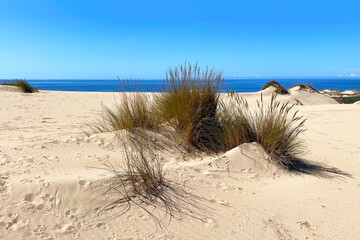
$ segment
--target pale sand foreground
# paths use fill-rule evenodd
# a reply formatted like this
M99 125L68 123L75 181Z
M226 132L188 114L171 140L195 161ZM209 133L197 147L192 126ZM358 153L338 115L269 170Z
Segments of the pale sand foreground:
M160 227L151 216L138 206L133 205L123 215L115 214L121 210L120 206L99 216L92 211L111 203L117 196L103 196L108 185L102 181L112 177L106 171L98 169L105 160L115 161L121 159L119 144L112 134L100 134L88 138L80 133L79 129L85 121L93 119L101 111L101 103L111 106L119 94L107 93L56 92L41 91L34 94L25 94L17 92L0 91L0 239L358 239L360 235L360 104L341 105L313 94L297 92L287 96L281 96L279 100L299 103L294 97L304 104L295 107L308 119L306 126L307 130L303 136L305 148L304 158L318 164L336 168L337 173L327 170L309 174L285 173L261 164L266 154L255 144L246 144L225 154L228 158L214 156L183 161L175 156L167 156L167 178L173 182L178 190L178 194L172 200L183 212L173 211L173 217L166 215ZM252 104L260 97L259 93L242 94ZM157 217L165 216L160 205L154 212ZM224 159L231 161L228 172ZM254 164L253 159L259 159L260 165Z

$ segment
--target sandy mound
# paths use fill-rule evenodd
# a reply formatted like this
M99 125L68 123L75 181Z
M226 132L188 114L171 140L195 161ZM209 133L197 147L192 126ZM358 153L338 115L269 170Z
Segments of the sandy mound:
M236 93L239 95L243 98L252 106L257 106L257 102L261 100L261 96L264 102L265 103L269 103L271 100L273 94L275 94L276 88L272 86L269 87L263 90L257 92L245 93ZM278 101L282 103L286 103L298 105L300 104L299 102L288 94L277 94L276 99ZM226 95L223 95L225 100L226 99L227 99Z
M0 85L0 92L22 92L21 89L15 86Z
M290 95L295 99L296 99L302 103L304 105L314 105L333 104L339 104L338 102L330 97L324 95L317 92L305 90L301 90L296 87L289 89L289 91Z
M259 91L261 93L265 95L269 95L270 93L270 95L276 92L277 88L276 90L276 87L272 86L268 87L266 89Z
M210 166L217 167L221 169L225 169L230 172L235 171L254 173L260 174L262 176L267 176L275 174L279 170L273 163L269 162L269 157L262 147L257 143L245 143L240 145L225 153L219 158L209 163Z

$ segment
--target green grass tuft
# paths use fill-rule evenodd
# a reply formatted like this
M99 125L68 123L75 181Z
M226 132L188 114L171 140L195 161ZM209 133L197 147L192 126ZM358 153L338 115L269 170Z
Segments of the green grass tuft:
M202 73L196 63L194 66L186 64L167 70L167 87L160 95L157 99L156 106L163 121L169 122L180 134L185 145L190 145L198 149L205 151L217 151L219 147L219 133L221 129L217 117L217 111L219 99L219 93L225 81L221 73L216 73L213 69L209 70L208 68Z
M256 137L256 142L258 142L270 156L272 160L282 167L292 169L296 167L293 163L297 162L302 149L302 144L298 136L305 131L304 124L306 120L301 116L297 116L298 112L297 110L292 114L291 112L294 106L287 103L282 104L276 100L276 96L273 95L269 104L264 104L263 98L257 105L257 108L251 119L252 119L252 128Z
M94 133L111 132L115 132L121 130L126 130L130 131L136 128L145 129L154 129L159 125L159 121L156 114L154 112L148 96L145 93L138 92L134 93L121 93L122 97L122 101L118 103L112 108L103 105L103 112L101 117L94 122L86 124L86 128L82 130L89 136Z
M256 138L252 129L252 118L250 106L248 105L247 101L242 98L238 95L233 94L229 93L230 101L226 103L223 101L220 102L218 115L219 121L221 125L221 144L222 142L221 150L225 151L229 150L241 144L255 141Z
M284 168L291 169L296 168L295 163L297 163L302 149L302 143L298 137L304 131L304 126L305 120L301 117L297 116L298 111L291 113L294 106L287 103L282 104L276 100L276 94L273 94L270 103L265 102L262 96L255 109L251 108L245 100L238 96L231 96L230 104L222 104L220 116L223 130L222 140L225 151L244 143L249 142L256 142L260 144L269 155L271 160L275 163Z

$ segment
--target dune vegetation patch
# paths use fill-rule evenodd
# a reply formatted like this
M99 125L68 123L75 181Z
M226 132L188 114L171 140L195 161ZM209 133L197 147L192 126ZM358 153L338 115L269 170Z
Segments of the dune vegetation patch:
M14 79L16 80L2 80L0 83L0 85L5 85L18 87L21 91L25 93L29 93L38 92L38 90L34 87L29 84L26 80L18 79Z
M360 96L351 96L347 97L333 97L333 99L334 99L340 103L347 104L352 104L358 101L360 101Z
M302 90L306 91L314 93L313 92L319 93L320 92L313 87L313 86L306 84L296 84L292 86L291 85L290 89L297 88L299 89L297 90Z
M278 94L288 94L288 92L286 88L282 85L276 81L274 80L269 82L268 82L260 89L263 90L264 90L271 86L276 88L275 92Z
M269 155L271 160L279 166L290 170L296 166L292 163L294 159L299 159L299 155L302 151L302 143L299 139L299 135L305 131L304 126L305 120L302 116L298 116L298 111L292 111L294 106L287 103L281 103L276 100L276 94L273 94L269 103L264 101L262 95L255 108L249 106L247 101L237 95L231 96L231 100L228 105L222 104L220 116L221 125L223 130L222 141L225 145L223 150L229 150L241 144L251 142L256 142L260 144Z
M292 112L294 105L290 105L287 103L281 103L275 100L277 96L273 95L269 104L264 102L262 98L257 104L257 107L251 117L251 127L256 137L255 141L259 143L270 156L273 161L282 167L290 170L298 168L297 164L299 156L302 151L302 143L299 139L299 135L305 131L304 124L306 120L302 116L298 116L298 111Z
M217 115L219 103L219 92L222 88L225 81L221 73L216 73L212 68L210 71L207 67L203 73L197 65L192 66L184 64L168 70L166 79L167 86L156 99L155 105L163 122L168 122L180 135L184 144L189 145L204 151L217 151L221 149L220 134L221 128Z
M82 130L86 135L91 136L89 135L105 132L115 132L121 130L126 130L130 131L136 128L145 129L152 129L156 128L159 124L158 115L155 113L153 105L150 102L150 100L146 94L140 92L132 93L125 93L121 93L121 101L117 103L113 107L103 106L103 111L101 115L94 121L85 125Z
M110 171L114 176L113 180L111 184L111 188L119 190L119 191L123 196L121 200L125 201L129 201L135 198L140 198L143 200L152 201L155 196L161 195L161 194L166 186L164 179L165 173L163 167L163 161L159 156L144 148L144 145L140 144L132 144L132 149L125 148L125 160L123 165L115 166L109 162L104 164L106 170Z
M148 99L144 93L139 92L130 94L121 92L123 99L121 104L116 104L114 108L104 107L103 115L96 121L86 125L90 130L86 134L124 130L131 131L135 129L145 132L150 131L172 131L176 133L174 141L188 148L207 153L219 153L227 151L243 143L256 142L260 144L269 155L272 161L282 167L288 169L296 167L291 161L298 159L302 146L299 136L304 130L304 120L297 111L293 111L293 105L286 103L282 104L276 100L276 92L272 97L270 102L264 102L262 95L256 107L250 107L248 103L237 94L229 93L225 101L219 96L225 81L221 74L207 68L202 72L198 66L186 64L167 70L166 87L152 99Z

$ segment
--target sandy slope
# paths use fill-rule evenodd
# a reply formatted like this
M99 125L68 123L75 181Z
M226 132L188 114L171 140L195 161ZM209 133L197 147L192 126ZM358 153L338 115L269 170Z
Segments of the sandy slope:
M183 160L176 155L167 155L167 178L178 192L171 197L172 217L165 214L161 204L152 212L157 218L165 217L160 226L144 209L134 205L126 212L122 205L100 215L98 210L120 197L114 194L103 194L108 187L107 181L112 175L100 169L107 160L114 161L121 159L120 144L111 133L96 135L88 138L80 133L79 129L84 122L94 118L101 109L101 104L111 105L118 94L107 93L53 92L43 91L34 94L0 91L0 239L357 239L360 235L360 140L360 104L344 105L334 104L328 99L319 99L317 95L299 93L281 96L278 100L304 104L295 107L308 118L306 125L308 129L302 137L306 148L304 158L313 161L315 165L328 166L310 174L289 174L266 165L266 154L254 143L246 144L223 155ZM253 104L260 98L260 93L241 94ZM270 92L263 92L264 98L269 99ZM153 206L146 206L149 211Z

